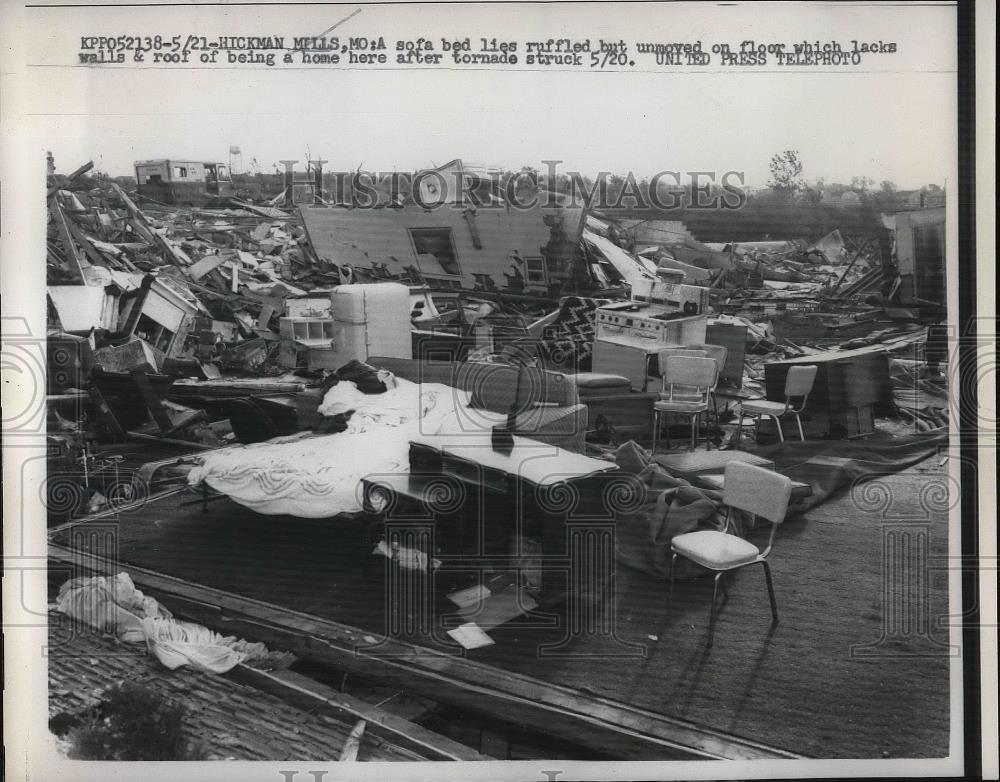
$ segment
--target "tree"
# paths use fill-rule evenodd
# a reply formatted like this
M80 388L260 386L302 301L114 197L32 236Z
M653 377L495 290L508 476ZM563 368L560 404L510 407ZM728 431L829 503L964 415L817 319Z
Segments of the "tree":
M801 189L805 185L802 176L803 167L797 150L786 150L773 156L769 165L771 176L768 185L776 191L791 195Z
M851 188L864 193L874 184L874 180L865 176L854 176L851 181Z

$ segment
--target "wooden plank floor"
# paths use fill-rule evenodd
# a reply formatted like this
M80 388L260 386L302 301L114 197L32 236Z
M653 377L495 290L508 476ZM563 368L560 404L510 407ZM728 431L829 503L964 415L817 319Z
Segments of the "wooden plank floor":
M49 616L48 681L49 681L49 718L61 714L77 716L99 703L102 691L116 681L134 681L185 706L184 730L189 740L201 744L210 759L259 760L307 759L321 761L335 761L354 723L291 705L276 696L225 676L201 673L186 667L170 671L140 647L118 643L114 638L69 623L68 618L53 612ZM395 745L371 734L363 738L360 761L411 761L424 759L422 755Z
M535 622L493 630L496 645L470 653L470 659L769 746L812 757L941 757L948 751L948 659L943 630L932 621L930 635L890 638L883 643L883 537L889 520L884 509L866 509L845 495L786 522L780 532L772 563L782 623L772 629L762 575L755 569L736 574L711 652L705 649L710 581L679 583L674 605L668 612L664 580L619 567L614 595L614 634L574 638L563 656L542 654L541 647L557 643L563 631ZM121 560L380 634L387 630L380 570L363 573L369 552L355 530L335 521L259 516L226 500L212 503L208 515L173 498L121 517L117 538ZM892 488L893 515L915 521L927 532L931 557L946 556L947 513L927 506L922 491L929 481L940 481L942 470L930 459L899 474L880 478ZM930 574L928 612L943 617L947 599L945 571ZM639 656L621 657L623 643L630 652Z

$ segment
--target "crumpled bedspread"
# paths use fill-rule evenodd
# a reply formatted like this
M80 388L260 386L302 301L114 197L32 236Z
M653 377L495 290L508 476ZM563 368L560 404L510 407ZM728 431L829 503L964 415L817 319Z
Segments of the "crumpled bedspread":
M186 665L203 672L224 673L243 661L255 662L269 659L270 653L263 644L250 642L231 636L223 636L203 626L175 619L168 610L136 588L128 574L123 572L113 577L95 577L71 579L61 586L56 602L56 610L103 632L112 633L124 643L143 644L163 665L172 670Z
M193 487L204 481L215 490L258 513L270 515L286 514L306 518L326 518L342 513L362 510L361 478L383 474L397 474L408 470L409 442L417 436L469 431L469 427L490 427L505 420L501 414L469 408L469 393L442 384L416 383L396 378L392 386L383 394L363 394L352 381L341 381L326 393L318 411L326 417L353 410L345 431L321 436L287 437L205 454L202 463L189 473L188 481Z

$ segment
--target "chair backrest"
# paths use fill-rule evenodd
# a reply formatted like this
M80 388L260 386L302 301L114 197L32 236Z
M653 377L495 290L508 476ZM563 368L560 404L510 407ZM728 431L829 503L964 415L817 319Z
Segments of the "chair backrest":
M668 347L660 350L658 354L658 363L661 376L665 375L665 368L667 360L671 357L678 356L696 357L703 358L706 356L706 351L699 349L680 348Z
M692 349L704 351L706 356L715 360L717 364L717 372L721 375L727 359L728 354L728 350L727 346L708 344L688 346Z
M792 482L788 477L761 467L740 462L730 462L725 468L723 490L723 503L728 506L754 514L778 525L784 521L792 489Z
M796 365L789 368L786 378L785 389L785 395L787 399L803 397L807 397L812 390L818 370L817 365Z
M717 368L715 360L705 357L673 355L664 363L663 380L664 388L671 390L676 387L682 388L688 395L693 391L706 397L709 391L714 387L717 376Z

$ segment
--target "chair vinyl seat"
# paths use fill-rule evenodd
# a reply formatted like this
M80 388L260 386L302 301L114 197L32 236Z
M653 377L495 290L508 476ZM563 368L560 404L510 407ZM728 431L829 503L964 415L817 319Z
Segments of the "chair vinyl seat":
M764 400L749 400L742 403L742 411L745 413L771 415L780 415L786 412L786 404L783 402L779 402Z
M711 530L700 530L676 536L672 539L671 546L673 551L705 567L715 570L726 570L758 560L760 552L757 547L744 539L724 532Z
M692 413L705 411L708 407L708 403L703 400L692 401L678 400L661 400L654 402L653 406L655 411L662 412L690 412Z

